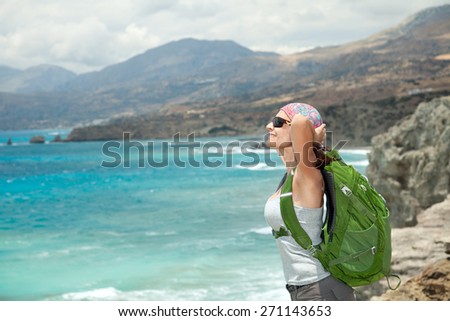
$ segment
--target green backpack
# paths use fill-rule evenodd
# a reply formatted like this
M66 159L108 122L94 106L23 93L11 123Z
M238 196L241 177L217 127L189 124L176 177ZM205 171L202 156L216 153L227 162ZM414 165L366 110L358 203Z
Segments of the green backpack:
M323 265L326 270L330 272L332 276L352 287L366 285L385 277L388 281L388 286L392 289L389 282L391 258L391 230L389 220L389 212L384 199L369 183L367 179L354 168L344 162L337 151L333 150L326 153L326 157L333 160L322 169L325 187L327 213L322 233L323 242L313 247L311 240L300 224L295 213L292 200L292 183L293 175L288 175L282 187L280 202L281 213L285 224L294 240L302 247L309 250ZM275 237L289 235L287 230L274 232ZM394 275L392 275L400 280L395 289L399 286L401 281L398 276Z

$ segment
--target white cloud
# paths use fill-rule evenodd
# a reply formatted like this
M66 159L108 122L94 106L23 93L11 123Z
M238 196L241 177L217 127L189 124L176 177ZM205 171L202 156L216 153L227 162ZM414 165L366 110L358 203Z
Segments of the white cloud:
M311 47L337 44L360 39L387 28L394 26L410 15L426 7L450 3L442 0L323 0L319 1L299 0L155 0L151 1L143 0L122 1L116 0L77 1L59 0L1 0L0 5L0 64L23 69L30 66L45 63L55 64L80 72L100 69L105 66L125 60L144 51L171 41L189 37L204 39L230 39L254 50L275 51L285 54L300 51Z

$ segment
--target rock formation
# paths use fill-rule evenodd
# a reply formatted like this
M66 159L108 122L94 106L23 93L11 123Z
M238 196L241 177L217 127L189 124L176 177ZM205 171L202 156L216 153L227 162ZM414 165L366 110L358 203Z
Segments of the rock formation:
M370 180L377 189L387 200L391 213L391 222L393 227L414 226L417 222L417 215L423 210L436 203L444 200L450 191L450 165L449 161L450 149L450 97L442 97L427 103L421 103L413 114L390 128L388 132L372 138L372 150L369 155L369 165L367 169L367 174Z
M34 136L30 139L30 143L33 144L41 144L45 143L45 137L43 136Z
M386 300L449 300L450 278L450 262L448 258L450 243L450 179L450 97L442 97L427 103L421 103L413 114L403 119L385 133L373 138L367 174L372 183L385 198L391 211L392 235L392 273L401 276L402 286L396 291L388 290L388 285L385 279L369 286L357 288L359 299Z
M50 142L61 142L63 141L61 137L61 135L57 134L59 135L55 135L53 140Z
M450 301L450 259L447 258L426 267L422 273L406 282L397 292L390 291L380 297L381 300L388 301L406 301L410 300L417 301L427 301L431 300L436 301Z

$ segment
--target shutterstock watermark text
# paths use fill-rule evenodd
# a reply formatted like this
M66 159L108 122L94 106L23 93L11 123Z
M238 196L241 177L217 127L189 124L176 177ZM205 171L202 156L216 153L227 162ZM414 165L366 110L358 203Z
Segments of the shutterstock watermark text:
M162 168L170 166L174 166L182 168L189 167L199 168L204 167L215 168L223 166L230 168L235 166L238 159L238 165L244 167L252 167L262 163L266 166L271 167L277 167L279 156L266 144L267 138L265 134L260 140L255 139L243 140L236 139L227 141L213 140L197 140L194 132L182 138L180 133L175 134L170 142L161 140L153 141L131 140L131 134L124 131L122 141L110 141L103 143L101 152L104 157L100 166L107 168L115 168L119 167L128 168L135 166L139 168L144 168L148 166L156 168ZM346 141L340 141L334 148L340 149L345 145Z

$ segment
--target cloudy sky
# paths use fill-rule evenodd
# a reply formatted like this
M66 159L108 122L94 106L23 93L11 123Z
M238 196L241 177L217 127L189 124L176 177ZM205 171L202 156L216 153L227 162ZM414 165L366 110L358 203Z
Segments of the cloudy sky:
M425 8L450 3L449 0L223 0L11 0L0 0L0 64L20 69L40 64L55 64L79 73L100 69L108 65L123 61L137 54L172 41L188 37L211 40L232 40L253 50L271 51L286 54L292 53L319 46L339 44L364 38L374 33L396 25L409 16Z

